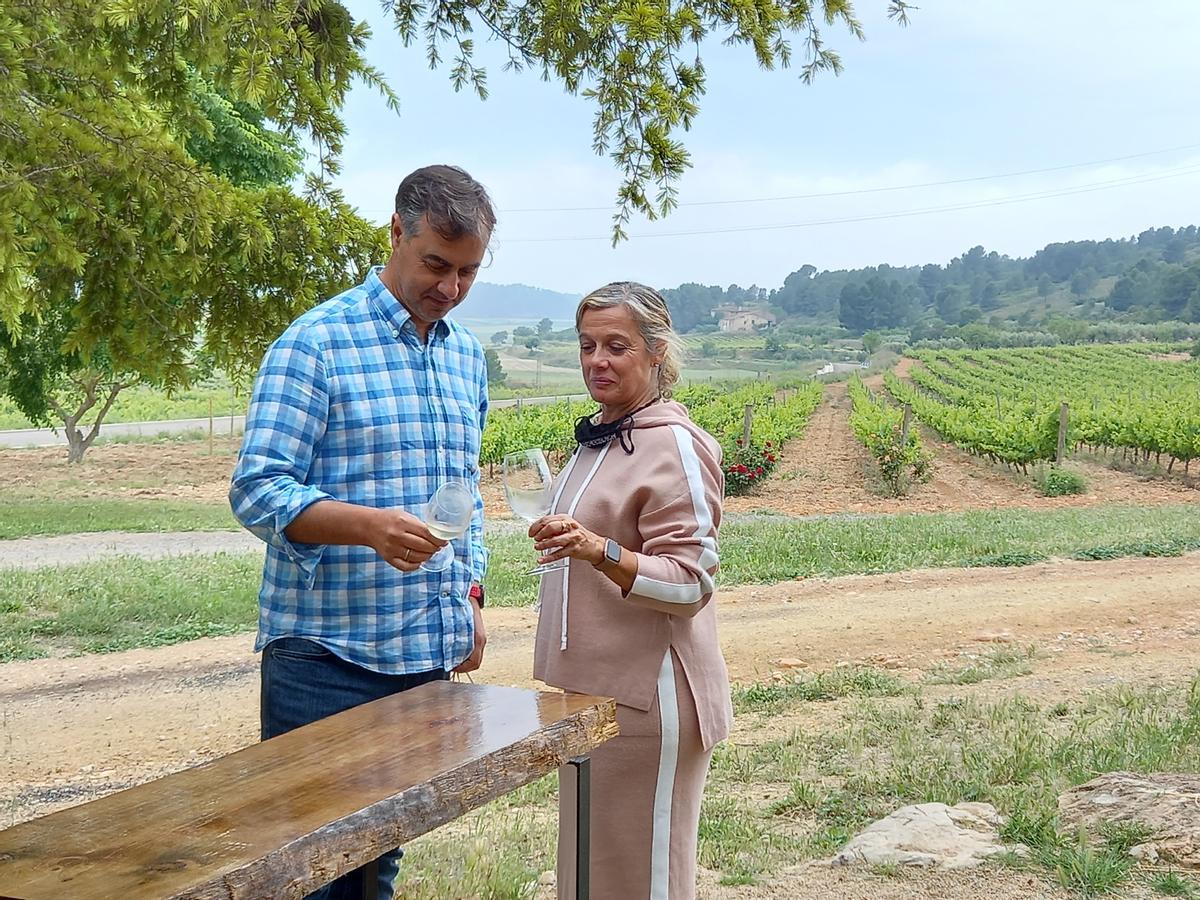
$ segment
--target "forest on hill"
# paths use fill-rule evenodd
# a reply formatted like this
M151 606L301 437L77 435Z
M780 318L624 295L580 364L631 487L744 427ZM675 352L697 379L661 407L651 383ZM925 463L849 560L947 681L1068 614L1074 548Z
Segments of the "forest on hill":
M719 306L759 307L773 313L781 327L840 327L857 335L873 330L909 329L914 340L941 334L946 328L980 322L1009 329L1042 327L1051 319L1064 317L1082 322L1158 323L1172 321L1200 324L1200 227L1154 228L1129 238L1051 243L1028 258L1014 258L976 246L945 264L899 267L884 264L864 268L820 271L809 263L790 273L779 288L705 286L689 282L664 291L679 329L700 332L716 330Z

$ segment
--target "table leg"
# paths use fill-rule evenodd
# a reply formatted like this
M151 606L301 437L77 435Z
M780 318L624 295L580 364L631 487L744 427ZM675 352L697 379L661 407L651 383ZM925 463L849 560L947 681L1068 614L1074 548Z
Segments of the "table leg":
M377 859L364 864L360 869L362 880L362 896L363 900L378 900L379 890L379 863Z
M575 767L577 775L576 780L577 793L576 804L576 900L589 900L590 886L590 759L586 755L568 760L568 764Z

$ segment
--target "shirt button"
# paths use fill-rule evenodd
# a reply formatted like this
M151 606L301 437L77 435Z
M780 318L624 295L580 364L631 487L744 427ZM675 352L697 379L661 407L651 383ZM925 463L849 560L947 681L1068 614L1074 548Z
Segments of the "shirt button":
M401 332L397 329L393 329L392 332L393 337L399 337L400 333Z
M448 590L443 590L440 595L444 598L448 598L450 595L450 591Z

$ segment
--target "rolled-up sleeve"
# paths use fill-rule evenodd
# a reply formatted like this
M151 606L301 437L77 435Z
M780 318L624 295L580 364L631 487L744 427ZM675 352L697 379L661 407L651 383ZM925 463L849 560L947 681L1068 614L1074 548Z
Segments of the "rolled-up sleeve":
M719 566L718 537L723 489L718 459L683 426L672 426L682 469L682 491L679 480L675 482L676 493L642 513L638 523L643 542L638 558L638 574L625 600L684 616L694 615L709 601L715 589L715 576Z
M471 580L482 584L488 566L489 552L484 542L484 506L480 488L481 468L476 458L472 488L474 495L475 508L469 532L471 568ZM489 407L489 398L485 364L479 380L478 426L480 436L483 432Z
M229 497L235 516L243 526L299 566L311 588L325 546L292 542L285 536L285 529L308 507L321 500L337 498L306 483L316 446L325 433L329 408L328 380L319 347L303 334L288 331L267 351L253 390L241 452L233 474Z

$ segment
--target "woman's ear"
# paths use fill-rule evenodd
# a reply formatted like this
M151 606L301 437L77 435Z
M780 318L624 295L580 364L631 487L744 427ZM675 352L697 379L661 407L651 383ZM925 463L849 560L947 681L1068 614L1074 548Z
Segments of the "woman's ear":
M655 343L654 347L650 350L652 363L655 366L661 366L664 358L666 349L663 342L660 340Z

